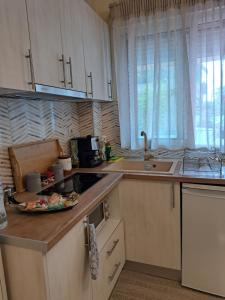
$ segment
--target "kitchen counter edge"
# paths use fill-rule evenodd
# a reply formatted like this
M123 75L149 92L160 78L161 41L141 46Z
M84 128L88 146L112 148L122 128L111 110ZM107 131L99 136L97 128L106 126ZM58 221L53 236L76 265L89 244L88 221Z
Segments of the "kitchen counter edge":
M8 226L4 229L0 231L0 244L14 245L14 246L32 249L46 253L63 238L66 233L68 232L81 220L116 187L122 178L124 174L116 173L110 173L102 179L80 196L78 205L71 209L63 212L40 214L28 214L17 211L16 208L7 208L8 220Z

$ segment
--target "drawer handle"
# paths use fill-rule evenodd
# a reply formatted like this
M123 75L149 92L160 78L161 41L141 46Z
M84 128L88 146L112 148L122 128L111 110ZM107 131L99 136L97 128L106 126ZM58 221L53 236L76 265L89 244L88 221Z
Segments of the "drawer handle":
M59 81L64 85L62 86L66 87L66 80L65 65L65 58L63 53L61 57L59 60L59 62L63 63L62 64L63 76L63 80Z
M111 249L107 251L108 256L112 256L111 255L119 242L119 239L118 239L114 241L113 240L113 245Z
M70 56L69 59L66 63L68 66L69 64L70 77L70 81L67 83L71 85L71 88L73 88L73 75L72 64L72 60Z
M174 183L172 183L171 186L171 195L172 205L172 209L175 209L175 194L174 187Z
M116 264L115 263L115 268L113 272L108 278L110 282L112 282L121 264L121 262L120 262Z
M93 86L93 75L91 71L90 74L89 73L88 77L90 80L91 88L91 92L87 93L90 95L91 95L92 99L94 95Z
M29 61L29 64L31 77L31 81L28 82L29 85L31 85L33 90L35 90L35 82L34 75L33 62L31 49L28 49L28 53L29 54L25 55L25 59L26 57Z
M111 79L108 83L107 81L108 87L108 98L111 99L112 99L112 83Z

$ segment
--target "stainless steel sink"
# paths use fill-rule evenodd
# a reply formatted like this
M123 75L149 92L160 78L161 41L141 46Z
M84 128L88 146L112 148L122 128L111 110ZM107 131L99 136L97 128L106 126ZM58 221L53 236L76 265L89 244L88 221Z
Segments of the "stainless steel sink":
M170 175L174 174L178 161L179 160L167 159L162 159L158 160L154 159L148 161L138 160L130 160L124 159L117 162L111 164L103 169L105 171L131 173L138 173L159 174L166 174Z

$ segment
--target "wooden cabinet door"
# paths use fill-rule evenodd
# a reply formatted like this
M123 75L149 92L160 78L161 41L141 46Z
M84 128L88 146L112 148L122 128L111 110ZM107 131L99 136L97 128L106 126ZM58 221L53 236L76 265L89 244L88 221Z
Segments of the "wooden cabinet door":
M60 4L61 24L62 32L63 52L65 56L66 70L66 84L67 88L74 89L80 91L86 92L85 72L84 57L84 52L82 36L82 12L83 6L81 0L60 0Z
M0 250L0 300L6 300L8 299L7 294L5 280L4 270L3 265L2 259L1 248Z
M86 73L87 89L88 97L96 99L104 99L104 64L103 60L102 37L103 39L102 32L102 23L100 18L89 6L89 5L84 2L83 3L84 8L83 31L84 48L85 64Z
M0 38L1 42L0 51L0 87L27 90L31 90L31 86L27 83L31 81L30 72L30 68L29 61L26 57L30 48L29 36L25 0L0 0Z
M83 220L77 224L54 246L47 254L47 267L48 281L51 300L63 300L61 299L72 300L76 299L83 300L92 300L92 294L91 283L88 260L88 250L84 243L86 243L85 236L85 226Z
M146 181L127 179L122 181L120 188L121 207L125 225L125 237L126 259L131 261L168 268L173 269L180 270L181 266L181 250L180 245L181 241L180 232L180 189L179 184L174 184L170 182Z
M26 0L27 2L28 19L30 34L31 46L33 58L34 73L35 81L36 83L59 87L64 87L64 69L63 61L59 61L62 57L62 46L60 26L60 19L59 4L58 0Z

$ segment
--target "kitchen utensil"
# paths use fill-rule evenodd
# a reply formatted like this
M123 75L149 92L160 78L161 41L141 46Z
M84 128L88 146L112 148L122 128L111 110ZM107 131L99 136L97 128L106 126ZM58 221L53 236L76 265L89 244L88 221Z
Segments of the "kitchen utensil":
M26 184L26 190L29 192L37 192L41 191L42 187L41 182L41 174L37 172L30 172L32 173L28 173L25 178Z
M71 171L72 169L72 161L70 156L61 156L58 158L58 162L61 166L62 165L64 171Z
M55 180L55 181L59 181L63 180L64 176L64 172L63 167L61 164L53 164L52 166L52 170L54 174Z

